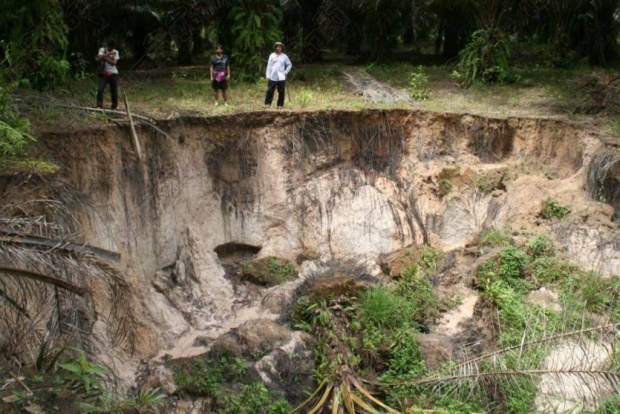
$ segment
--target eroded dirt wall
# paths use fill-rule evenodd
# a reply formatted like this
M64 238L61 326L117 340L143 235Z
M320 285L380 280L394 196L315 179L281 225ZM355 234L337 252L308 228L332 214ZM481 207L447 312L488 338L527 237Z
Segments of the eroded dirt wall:
M554 231L554 226L537 219L542 201L551 198L572 206L578 219L564 223L563 238L579 237L575 243L591 257L599 242L614 237L613 210L608 204L598 203L585 190L590 159L605 150L594 133L566 122L531 119L488 119L475 116L398 110L390 111L289 113L266 112L205 119L183 118L159 123L167 137L145 126L137 127L145 159L139 163L126 126L49 135L40 141L41 151L62 168L57 180L66 180L89 200L78 211L84 242L122 254L119 267L130 276L142 322L138 355L151 355L172 345L189 330L211 331L214 337L237 318L236 294L218 260L215 247L229 243L258 247L260 256L272 255L292 259L309 250L324 258L363 258L369 261L413 243L427 243L446 250L463 247L485 228L510 226L523 232ZM618 249L612 249L601 259L608 275L618 271ZM602 226L597 235L578 236L591 226Z

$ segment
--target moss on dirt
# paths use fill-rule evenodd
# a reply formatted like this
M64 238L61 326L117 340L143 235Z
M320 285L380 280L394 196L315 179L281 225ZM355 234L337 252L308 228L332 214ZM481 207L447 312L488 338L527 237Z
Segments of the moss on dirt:
M275 286L298 278L298 272L294 264L287 260L273 256L268 257L262 258L245 264L242 269L242 273L243 277L257 284L267 286Z

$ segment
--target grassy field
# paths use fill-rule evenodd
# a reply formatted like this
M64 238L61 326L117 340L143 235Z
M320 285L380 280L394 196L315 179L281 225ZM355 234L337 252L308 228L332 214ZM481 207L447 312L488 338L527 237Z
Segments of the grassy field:
M579 86L579 80L594 70L586 68L567 70L541 68L515 69L515 84L475 85L468 88L461 87L451 68L444 66L416 66L404 63L381 65L350 65L339 63L326 63L295 67L287 83L288 91L285 106L286 111L343 110L355 110L373 108L401 108L468 113L496 117L522 116L594 121L603 126L611 126L613 118L605 115L583 115L580 110L590 97ZM266 81L258 76L254 82L238 82L233 74L230 84L228 106L215 106L208 76L208 65L203 63L186 67L163 67L153 70L134 71L121 69L120 87L121 101L118 109L124 109L123 94L127 94L132 112L160 119L168 119L184 115L201 116L215 116L265 110L263 103ZM108 121L107 117L101 114L67 109L65 105L94 107L97 84L96 76L87 73L84 78L71 81L66 87L53 93L24 92L20 98L22 112L32 121L34 134L48 130L61 130L86 127ZM423 87L429 98L408 103L371 102L348 88L341 74L349 71L364 72L393 87L416 93ZM415 73L422 81L414 85L411 79ZM105 92L105 106L110 104L109 90Z

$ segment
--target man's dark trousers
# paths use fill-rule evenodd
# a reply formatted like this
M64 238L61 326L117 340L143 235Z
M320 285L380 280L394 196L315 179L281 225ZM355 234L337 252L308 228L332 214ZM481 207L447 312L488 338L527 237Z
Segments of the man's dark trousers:
M265 105L271 105L273 98L275 89L277 88L278 94L277 107L283 107L285 98L285 85L286 81L278 81L268 80L268 87L265 99Z
M99 81L97 97L97 107L103 108L103 94L106 87L108 83L110 84L111 98L111 108L115 110L118 106L118 74L114 74L110 76L99 75Z

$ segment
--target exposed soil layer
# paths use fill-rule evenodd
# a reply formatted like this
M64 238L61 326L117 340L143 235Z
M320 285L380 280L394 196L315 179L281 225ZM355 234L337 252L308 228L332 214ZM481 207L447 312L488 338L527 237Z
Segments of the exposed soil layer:
M97 330L99 350L129 384L134 378L139 360L165 356L174 359L202 354L224 334L253 320L278 320L295 287L304 282L302 277L329 260L353 260L366 263L370 273L380 274L380 258L412 244L424 244L459 254L459 259L440 285L448 295L467 285L468 267L474 260L464 258L467 247L486 228L511 229L518 238L550 234L561 252L586 270L594 270L604 276L620 274L620 243L617 217L620 210L620 151L603 144L596 130L562 121L518 118L495 119L469 115L400 110L359 112L253 113L217 118L181 118L158 123L168 135L137 125L144 158L140 163L128 129L121 125L46 135L39 141L39 151L62 169L55 176L45 178L1 177L4 199L23 204L22 214L45 215L49 221L65 221L73 228L72 242L90 245L121 256L113 265L125 274L133 295L130 305L139 317L133 354L106 349L106 332ZM244 262L270 256L298 262L301 279L282 285L268 287L240 281L237 277ZM435 330L460 345L476 341L462 333L475 317L475 298L468 290L461 304ZM33 199L49 198L71 207L71 221L28 201ZM563 220L541 218L541 205L549 199L571 210ZM98 314L108 314L109 299L93 284Z

